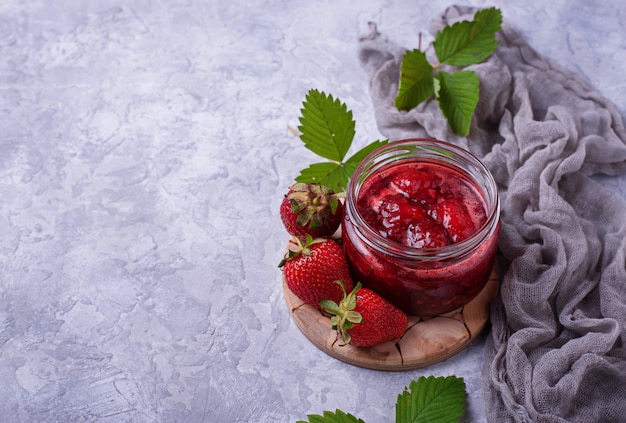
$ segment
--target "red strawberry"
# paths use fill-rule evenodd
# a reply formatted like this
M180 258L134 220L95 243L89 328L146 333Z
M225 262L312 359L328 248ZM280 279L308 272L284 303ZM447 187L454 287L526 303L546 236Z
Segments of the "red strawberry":
M441 177L438 173L422 169L417 165L413 167L407 167L393 174L389 182L389 186L393 188L398 192L421 204L432 203L438 195L443 181Z
M348 295L346 289L342 284L343 296L342 302L325 301L321 303L322 309L333 315L331 321L333 329L337 329L345 345L349 343L355 346L368 347L399 338L404 334L408 324L408 319L405 313L374 292L366 288L361 288L360 281Z
M330 188L316 184L297 183L291 186L280 207L280 213L283 224L290 234L300 237L310 234L313 238L331 236L338 228L341 222L343 214L343 204L339 201L338 196Z
M464 240L477 232L478 228L468 211L464 203L456 198L451 198L435 205L429 212L430 216L442 225L451 241L454 243Z
M408 246L419 248L437 248L450 244L442 227L429 216L422 205L400 194L395 194L385 197L381 202L380 209L381 224L386 230L385 232L387 237Z
M320 309L320 301L325 300L340 301L343 296L342 287L335 281L340 281L351 290L354 286L345 256L343 251L336 241L326 238L314 238L307 234L304 246L298 238L294 237L298 247L296 251L289 251L287 256L279 265L283 270L288 287L294 294L304 302Z

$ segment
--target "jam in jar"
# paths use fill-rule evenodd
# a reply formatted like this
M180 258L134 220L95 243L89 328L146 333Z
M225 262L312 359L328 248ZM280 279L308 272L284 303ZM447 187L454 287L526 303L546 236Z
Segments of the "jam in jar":
M348 186L342 236L346 254L354 274L354 279L383 296L407 313L416 316L436 316L452 311L468 303L483 289L491 273L497 250L500 224L500 207L497 187L491 174L478 159L466 150L445 142L429 139L409 139L388 143L370 154L357 168Z

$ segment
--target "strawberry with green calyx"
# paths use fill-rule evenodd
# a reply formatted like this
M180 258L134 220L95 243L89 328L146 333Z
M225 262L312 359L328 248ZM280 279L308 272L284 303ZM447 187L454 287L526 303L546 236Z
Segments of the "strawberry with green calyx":
M307 234L304 243L297 237L292 237L295 244L294 250L290 249L285 258L280 262L279 266L282 270L288 287L300 300L315 307L320 308L320 301L325 300L340 301L343 296L342 287L336 283L337 279L343 281L348 289L352 289L354 285L352 281L347 261L343 251L337 242L329 238L314 238Z
M343 293L343 298L339 303L329 300L325 300L320 303L321 308L332 315L331 322L333 329L337 330L344 344L350 344L355 346L368 347L399 338L404 334L408 324L408 318L401 310L374 292L366 288L362 288L360 281L351 292L342 282L338 281Z
M343 205L340 201L341 194L337 194L328 187L317 184L296 183L290 187L281 204L280 213L283 224L291 235L302 237L309 233L312 237L328 237L334 234L341 222L343 215Z

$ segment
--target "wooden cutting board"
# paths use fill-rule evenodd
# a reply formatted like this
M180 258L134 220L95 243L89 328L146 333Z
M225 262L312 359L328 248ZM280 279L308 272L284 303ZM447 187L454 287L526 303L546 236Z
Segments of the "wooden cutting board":
M401 371L425 367L444 360L466 348L480 333L488 321L489 311L489 304L498 294L499 280L495 265L486 286L470 303L459 309L445 315L428 318L409 317L408 329L398 342L388 342L367 348L349 345L343 346L331 327L330 318L315 307L304 303L289 290L284 275L282 280L285 299L293 320L304 335L317 347L331 356L347 363L369 369L391 371Z

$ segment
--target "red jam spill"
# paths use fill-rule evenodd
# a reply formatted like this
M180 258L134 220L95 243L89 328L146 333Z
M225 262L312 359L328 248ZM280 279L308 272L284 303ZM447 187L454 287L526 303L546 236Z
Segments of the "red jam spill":
M486 220L485 206L481 198L468 180L455 171L435 164L424 162L413 162L386 169L367 181L361 190L357 203L357 209L367 223L384 237L413 248L437 248L461 241L476 233Z

